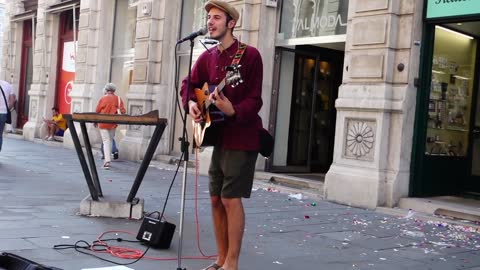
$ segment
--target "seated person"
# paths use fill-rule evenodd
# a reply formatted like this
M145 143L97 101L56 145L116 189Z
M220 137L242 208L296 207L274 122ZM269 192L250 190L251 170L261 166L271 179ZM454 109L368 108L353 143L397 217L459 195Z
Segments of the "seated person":
M64 132L67 128L67 123L65 119L61 113L60 115L58 108L54 107L52 109L52 116L53 114L52 120L50 120L44 119L44 121L47 125L48 132L46 137L43 139L51 141L54 140L54 136L63 136Z

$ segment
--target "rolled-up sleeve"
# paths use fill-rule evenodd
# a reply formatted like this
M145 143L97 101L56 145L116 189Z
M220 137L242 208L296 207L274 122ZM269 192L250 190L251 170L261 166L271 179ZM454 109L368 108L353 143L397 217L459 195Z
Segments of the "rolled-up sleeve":
M207 56L204 52L197 60L193 66L191 72L190 86L188 90L187 89L188 79L188 75L182 80L182 84L180 94L182 101L183 108L186 109L190 100L197 101L197 99L193 90L201 86L205 81L200 78L208 78L205 73L206 71L206 66Z

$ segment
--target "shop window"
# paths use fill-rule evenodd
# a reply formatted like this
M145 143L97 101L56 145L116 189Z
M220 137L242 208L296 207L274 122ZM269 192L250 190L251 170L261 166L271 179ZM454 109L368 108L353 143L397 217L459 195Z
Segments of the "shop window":
M188 35L194 31L196 31L206 26L207 18L207 14L204 8L205 3L209 0L183 0L182 21L180 35L178 36L183 37ZM180 49L182 51L187 51L189 48L189 42L185 42L181 44ZM199 42L195 42L195 47L204 48Z
M24 3L23 2L24 6L24 10L26 11L29 11L36 10L38 5L38 0L26 0L28 1L23 1Z
M349 0L295 0L291 1L282 1L282 5L280 29L278 39L287 39L307 37L314 37L334 35L341 35L346 34L347 18L348 4Z
M435 31L434 48L431 77L432 75L430 94L428 106L428 123L426 143L426 155L432 155L455 156L466 156L469 143L469 134L471 118L474 74L477 42L471 37L449 29L437 25Z
M129 5L129 0L116 0L115 14L114 35L113 40L111 62L110 81L117 85L117 94L121 96L125 96L132 81L133 71L134 48L135 44L136 19L137 9L136 5Z
M75 29L73 24L74 16L73 12L66 12L64 16L66 16L67 17L63 20L67 23L62 27L62 34L68 33L71 32L73 33L74 30L78 31L79 27L79 16L80 12L79 8L76 8L75 11Z

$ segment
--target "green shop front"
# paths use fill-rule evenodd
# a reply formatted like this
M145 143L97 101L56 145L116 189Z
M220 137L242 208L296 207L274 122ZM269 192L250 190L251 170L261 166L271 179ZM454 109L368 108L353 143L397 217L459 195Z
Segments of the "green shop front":
M478 50L480 35L480 1L474 0L425 0L424 19L420 74L418 82L417 103L411 176L410 196L420 197L446 195L473 196L477 198L480 194L480 124L479 63Z

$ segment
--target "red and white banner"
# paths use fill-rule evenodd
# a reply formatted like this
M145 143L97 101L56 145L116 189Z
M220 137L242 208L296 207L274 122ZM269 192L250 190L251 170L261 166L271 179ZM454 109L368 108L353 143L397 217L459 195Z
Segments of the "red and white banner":
M75 42L73 41L63 42L63 50L62 63L61 70L59 76L59 83L57 91L57 100L60 113L65 113L69 114L71 111L71 98L70 93L72 90L75 77Z

